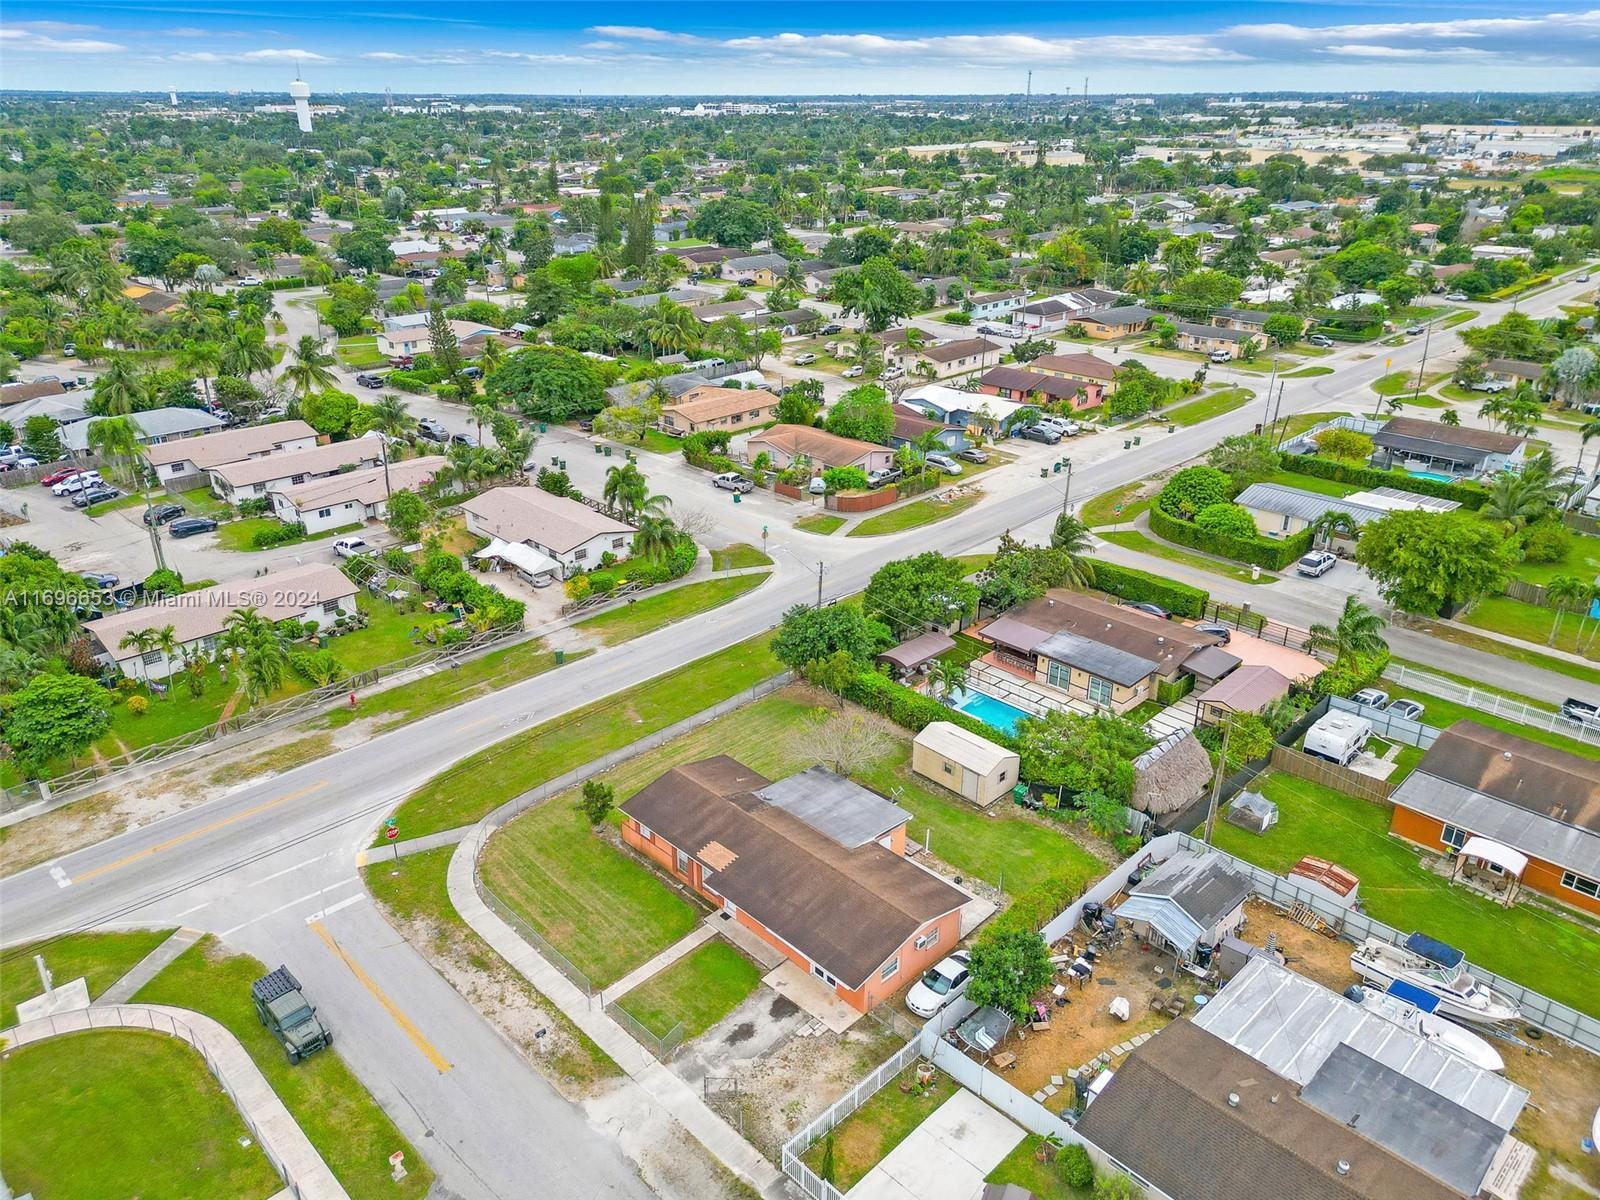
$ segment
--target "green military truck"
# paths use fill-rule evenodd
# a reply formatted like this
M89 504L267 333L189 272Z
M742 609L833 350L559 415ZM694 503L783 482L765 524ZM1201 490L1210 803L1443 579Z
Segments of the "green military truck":
M276 969L252 984L252 996L260 1022L274 1033L283 1045L288 1061L292 1064L332 1044L331 1031L318 1020L315 1009L305 997L298 982L285 965Z

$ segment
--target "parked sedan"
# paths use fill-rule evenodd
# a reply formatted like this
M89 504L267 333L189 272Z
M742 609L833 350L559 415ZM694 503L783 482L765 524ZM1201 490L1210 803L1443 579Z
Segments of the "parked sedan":
M1358 691L1351 696L1351 700L1357 704L1377 710L1384 710L1389 703L1390 698L1387 692L1378 688L1366 688Z
M175 503L167 503L154 506L146 511L143 520L148 525L163 525L183 516L186 511L183 505Z
M715 488L743 494L753 491L754 485L752 481L738 472L725 472L713 476L712 483Z
M81 472L51 486L52 495L59 497L75 494L86 489L103 485L103 480L96 472Z
M845 378L857 378L864 375L864 368L859 365L853 365L841 371L841 376Z
M1319 577L1332 570L1338 561L1335 555L1326 551L1314 551L1300 558L1296 565L1297 574L1308 577Z
M948 454L940 452L932 452L925 455L925 461L949 475L957 476L962 474L962 467L953 460Z
M1163 620L1170 619L1170 613L1159 605L1152 602L1138 601L1123 602L1122 607L1126 607Z
M384 386L385 376L370 372L360 372L355 377L356 383L363 387L376 389Z
M1425 705L1420 702L1406 698L1392 700L1384 711L1388 713L1410 721L1420 721L1425 710Z
M983 464L988 462L988 454L979 447L967 447L957 452L956 457L972 463Z
M174 538L185 538L216 530L217 522L209 518L199 517L186 517L172 522L169 528L170 536Z
M969 979L969 955L964 951L959 951L942 960L925 974L907 993L906 1005L914 1014L925 1019L931 1018L965 992Z
M817 357L816 353L807 352L797 355L794 359L795 365L807 365L817 361Z
M82 473L83 468L75 467L68 467L59 469L41 477L38 481L41 486L51 487L77 474Z
M90 506L118 498L122 495L121 491L113 487L103 486L91 486L81 491L71 499L74 506L85 510Z
M1059 444L1062 435L1053 428L1037 424L1022 427L1017 431L1017 435L1025 439L1052 445Z
M1315 347L1324 348L1328 348L1333 346L1333 340L1325 334L1313 334L1306 339L1308 344Z
M1211 622L1200 622L1193 627L1197 632L1210 634L1218 638L1221 645L1227 646L1231 639L1231 631L1228 626Z

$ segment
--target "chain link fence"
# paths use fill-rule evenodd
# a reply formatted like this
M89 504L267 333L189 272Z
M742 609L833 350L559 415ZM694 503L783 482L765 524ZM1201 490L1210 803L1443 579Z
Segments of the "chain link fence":
M583 972L499 897L483 879L476 861L473 868L473 882L481 900L566 977L583 991L591 1003L599 992L587 975ZM484 843L480 843L479 856Z
M683 1042L685 1030L681 1020L663 1035L656 1035L620 1006L620 1002L614 1002L606 1007L606 1012L636 1040L662 1062L668 1062Z

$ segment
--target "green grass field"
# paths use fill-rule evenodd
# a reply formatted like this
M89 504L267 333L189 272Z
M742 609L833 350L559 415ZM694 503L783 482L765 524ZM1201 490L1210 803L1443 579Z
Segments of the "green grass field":
M982 498L982 493L969 493L948 501L928 497L867 517L848 531L847 537L877 536L901 532L948 519L966 510Z
M12 1050L0 1062L0 1082L7 1100L0 1108L0 1140L4 1143L6 1181L14 1188L51 1200L91 1200L135 1196L143 1200L265 1200L281 1191L284 1185L198 1052L178 1038L132 1028L75 1033Z
M578 622L574 627L610 646L642 636L674 622L712 610L741 596L764 583L769 575L753 574L719 578L683 585L633 602Z
M1600 933L1526 902L1509 909L1419 867L1417 850L1387 834L1391 810L1301 779L1270 772L1258 778L1255 786L1279 806L1280 822L1264 835L1257 835L1219 820L1214 841L1219 848L1283 875L1307 853L1333 861L1359 875L1364 910L1375 918L1404 931L1421 930L1463 950L1473 962L1592 1015L1600 1016Z
M1394 684L1386 680L1380 685L1395 698L1404 697L1417 700L1426 706L1423 722L1439 728L1447 728L1458 720L1467 719L1537 742L1593 759L1600 759L1600 745L1583 743L1557 732L1523 724L1511 718L1486 711L1480 707L1473 708L1420 691L1410 686Z
M472 823L503 803L530 788L736 694L783 670L768 648L768 633L687 664L682 668L576 710L480 751L425 782L395 812L407 839Z
M1480 598L1462 618L1465 623L1532 643L1586 656L1600 662L1600 643L1586 652L1579 643L1580 619L1576 613L1559 614L1556 610L1522 602L1506 595ZM1553 631L1554 641L1549 640Z
M1158 540L1137 530L1099 531L1098 536L1115 545L1205 572L1248 583L1265 585L1277 581L1275 573L1263 571L1258 578L1253 578L1251 569L1190 551Z
M486 845L479 860L480 877L499 899L567 957L598 988L612 983L692 931L702 911L643 865L602 838L564 796L530 808L499 831Z
M86 980L91 1000L100 995L168 937L172 930L138 930L128 931L74 933L44 942L17 945L0 952L0 1029L17 1023L16 1003L40 994L41 986L33 957L41 953L58 986L83 976Z
M1337 498L1342 498L1362 490L1359 486L1285 470L1279 470L1267 476L1261 481L1299 489Z
M1334 368L1318 365L1303 367L1283 373L1281 378L1288 379L1310 378L1334 374Z
M462 919L450 902L447 889L448 866L456 847L449 846L405 856L397 867L387 859L379 857L361 870L366 886L374 898L400 922L422 921L433 933L435 955L461 954L470 966L481 972L514 974L514 970ZM563 1028L571 1047L548 1051L535 1063L550 1074L589 1086L603 1079L621 1076L621 1068L552 1003L542 1004L551 1020ZM518 985L538 997L532 987L518 977Z
M1557 576L1572 575L1587 581L1600 577L1600 537L1574 533L1571 548L1563 560L1555 563L1520 562L1511 569L1514 576L1527 582L1544 585Z
M773 560L767 555L753 546L742 543L737 543L711 551L713 571L750 568L773 565Z
M265 517L249 517L219 525L217 532L219 548L236 551L251 551L257 549L251 541L258 532L281 527L282 523L275 518ZM272 548L296 545L333 538L361 530L363 526L360 522L280 543Z
M996 1184L1013 1184L1029 1190L1036 1200L1091 1200L1092 1191L1070 1187L1063 1178L1058 1163L1037 1161L1035 1154L1043 1139L1038 1135L1030 1134L1021 1141L994 1170L985 1177L986 1182Z
M757 965L724 940L714 937L622 997L616 1004L657 1037L664 1037L680 1022L683 1026L683 1041L690 1040L715 1025L740 1005L760 984L761 972Z
M1240 408L1255 398L1255 393L1249 389L1233 387L1220 389L1206 396L1164 411L1156 416L1156 420L1187 427Z
M135 995L134 1002L164 1004L200 1011L222 1023L237 1037L353 1200L426 1197L432 1184L432 1171L333 1048L319 1052L291 1067L276 1037L259 1022L250 995L250 984L268 969L253 957L228 952L210 935L190 948ZM410 1176L398 1185L391 1181L386 1159L395 1150L403 1151Z
M836 531L846 523L845 518L829 513L821 512L798 519L793 526L798 530L821 536L827 536Z
M1291 415L1279 423L1277 430L1277 437L1281 441L1290 439L1315 426L1338 417L1350 415L1348 412L1318 411Z
M1091 528L1130 522L1149 507L1150 499L1132 500L1144 485L1143 481L1135 481L1096 496L1082 505L1078 517Z

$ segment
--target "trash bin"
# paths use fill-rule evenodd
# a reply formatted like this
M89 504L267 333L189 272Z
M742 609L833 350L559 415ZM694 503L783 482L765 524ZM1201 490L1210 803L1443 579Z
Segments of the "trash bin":
M603 451L604 457L612 457L612 447L608 445L603 447Z
M733 492L733 502L735 505L739 505L743 499L739 492Z
M552 456L550 461L552 466L559 466L560 460L559 456Z
M554 660L556 665L562 665L565 661L565 654L564 650L558 649L554 653Z
M1131 439L1124 439L1124 449L1129 451L1132 447L1132 443Z
M1061 464L1059 461L1053 464L1053 473L1059 474L1061 470Z
M1049 476L1049 472L1048 468L1042 467L1040 469L1040 475L1042 479L1047 479Z
M538 425L538 432L541 434L548 433L548 428L547 423L541 421Z
M1142 440L1142 436L1135 436L1133 439L1134 446L1139 446Z
M594 443L594 452L597 456L602 454L608 452L608 448L603 446L599 443Z

